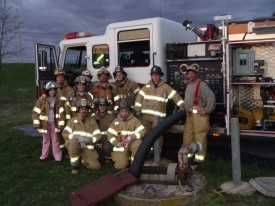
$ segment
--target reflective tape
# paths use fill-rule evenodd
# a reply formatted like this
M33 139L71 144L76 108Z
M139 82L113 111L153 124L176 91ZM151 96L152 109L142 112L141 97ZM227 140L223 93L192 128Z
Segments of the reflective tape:
M46 135L47 131L48 130L42 129L38 129L36 130L40 133L45 133Z
M177 106L181 106L184 102L183 100L179 100L181 101L177 102Z
M40 114L39 119L42 120L48 121L48 116L46 116L41 115Z
M146 95L145 94L144 99L150 100L154 100L160 102L168 102L168 99L163 97L156 96L150 95Z
M142 113L147 114L155 115L161 117L165 117L166 115L166 113L162 113L157 111L146 109L142 109Z
M142 90L140 90L139 93L141 96L145 96L145 92ZM150 85L149 86L150 88Z
M70 159L70 162L73 163L77 162L79 160L79 156L75 157L71 157Z
M72 108L71 106L71 111L76 112L77 110L77 109L74 105Z
M33 120L33 124L38 125L40 125L40 121L38 120Z
M107 128L109 129L107 131L115 136L117 136L117 131L111 128Z
M60 126L65 126L65 121L59 121L58 124Z
M94 146L92 145L86 145L87 148L91 150L92 149L94 149Z
M62 107L60 107L59 112L60 113L64 112L64 108Z
M175 89L174 91L173 89L169 95L168 94L168 99L172 99L173 97L176 93Z
M135 107L141 107L142 106L141 103L137 102L135 102Z
M114 137L113 136L110 140L110 141L112 144L116 141L118 140Z
M35 107L34 106L33 111L39 114L41 113L41 109L37 107Z
M72 133L72 128L71 128L68 126L66 126L64 130L65 130L69 133Z
M116 152L124 152L125 150L125 148L123 147L113 147L113 151Z
M140 90L140 88L138 88L134 90L133 93L134 94L138 93Z
M67 113L66 118L68 120L72 119L71 118L71 115L68 115Z
M120 98L119 94L118 96L117 94L114 98L114 101L118 101Z
M204 161L205 157L206 156L202 155L195 154L195 160Z

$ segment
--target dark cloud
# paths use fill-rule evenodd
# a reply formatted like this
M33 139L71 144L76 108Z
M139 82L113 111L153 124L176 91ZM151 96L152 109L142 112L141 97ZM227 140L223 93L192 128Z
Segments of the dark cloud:
M274 0L249 0L251 1L243 0L201 0L197 1L191 0L175 0L171 1L159 0L140 0L136 1L124 0L78 0L80 1L70 0L8 0L7 2L14 10L18 8L20 18L23 22L21 29L21 41L24 48L23 62L34 62L34 43L52 44L57 46L67 32L74 31L89 31L97 35L101 35L105 33L106 26L110 23L146 18L157 17L161 16L181 23L186 19L192 20L194 26L204 26L210 23L218 24L220 22L214 22L214 16L224 14L231 14L234 21L254 19L261 17L270 17L274 11L275 5ZM13 61L18 61L18 59L13 59Z

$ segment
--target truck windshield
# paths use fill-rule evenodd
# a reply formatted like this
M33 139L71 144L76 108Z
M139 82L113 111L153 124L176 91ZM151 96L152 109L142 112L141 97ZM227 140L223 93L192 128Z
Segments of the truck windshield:
M70 47L66 49L64 65L63 68L69 76L68 84L72 83L75 78L81 74L81 72L87 68L86 55L86 46L77 46L75 47Z

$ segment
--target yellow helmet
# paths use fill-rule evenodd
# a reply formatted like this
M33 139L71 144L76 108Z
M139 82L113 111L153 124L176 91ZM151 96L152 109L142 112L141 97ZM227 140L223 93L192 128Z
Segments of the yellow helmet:
M58 86L57 86L56 82L51 81L49 82L45 85L45 89L48 90L53 89L57 89Z
M54 74L55 76L62 75L64 76L65 75L65 71L62 69L56 69L54 72Z

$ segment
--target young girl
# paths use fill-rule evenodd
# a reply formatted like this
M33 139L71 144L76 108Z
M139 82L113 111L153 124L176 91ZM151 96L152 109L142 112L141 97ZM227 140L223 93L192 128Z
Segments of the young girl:
M60 132L64 128L65 124L65 117L64 108L62 105L61 99L56 95L57 91L57 84L54 82L48 82L45 87L46 91L46 96L41 96L37 101L33 109L32 116L33 121L33 125L38 131L38 132L43 134L42 153L40 157L40 161L44 161L48 158L51 141L52 139L52 150L55 161L61 161L62 157L62 153L60 147L59 141L56 132Z

